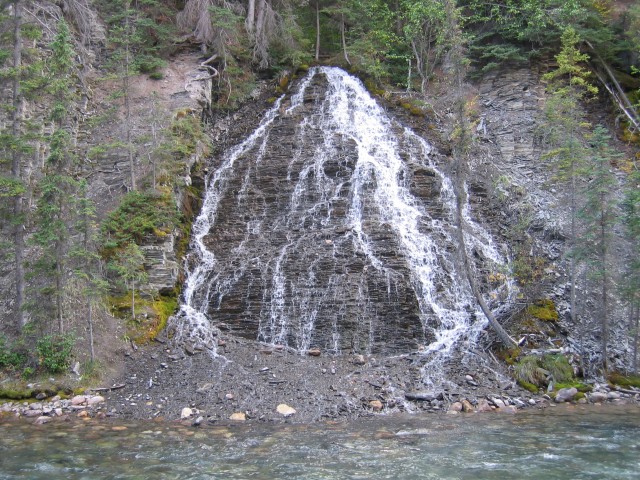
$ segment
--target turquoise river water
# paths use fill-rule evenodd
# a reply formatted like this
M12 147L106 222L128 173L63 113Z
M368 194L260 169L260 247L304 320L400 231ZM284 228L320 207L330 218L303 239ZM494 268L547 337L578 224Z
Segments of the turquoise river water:
M12 421L0 423L0 479L309 479L599 479L640 479L640 408L569 407L560 406L541 412L525 412L514 415L499 414L406 416L377 417L348 423L290 424L273 425L249 424L195 428L173 423L60 422L38 426Z

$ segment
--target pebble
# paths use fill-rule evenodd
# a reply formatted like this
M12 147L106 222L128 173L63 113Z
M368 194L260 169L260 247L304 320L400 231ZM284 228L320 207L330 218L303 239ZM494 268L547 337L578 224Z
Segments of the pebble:
M190 418L193 414L193 413L192 409L188 407L184 407L181 412L181 419L186 419Z
M245 421L246 419L246 414L242 412L234 412L229 418L229 420L236 421Z
M371 407L373 411L381 411L383 408L383 403L379 400L373 400L369 402L369 406Z
M293 416L296 412L296 410L286 404L279 404L277 407L277 412L285 417Z
M307 354L310 356L320 356L321 354L321 350L318 348L312 348L307 351Z

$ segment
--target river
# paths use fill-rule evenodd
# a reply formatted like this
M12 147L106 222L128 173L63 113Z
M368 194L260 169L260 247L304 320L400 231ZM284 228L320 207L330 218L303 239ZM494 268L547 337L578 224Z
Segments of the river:
M0 479L263 479L533 479L637 479L640 471L640 411L635 407L578 407L560 406L541 412L523 412L515 415L499 414L404 416L381 416L350 423L334 423L265 425L257 423L196 428L168 422L100 423L76 421L35 426L22 421L0 423Z

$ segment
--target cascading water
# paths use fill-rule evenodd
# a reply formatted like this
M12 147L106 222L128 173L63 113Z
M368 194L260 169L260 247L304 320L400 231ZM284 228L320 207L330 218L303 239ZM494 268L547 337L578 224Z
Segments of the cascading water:
M421 350L426 382L435 381L454 348L473 343L485 325L458 265L453 223L455 200L451 182L433 161L431 147L421 137L390 119L357 79L337 68L312 68L294 95L278 99L251 136L225 154L216 170L209 176L202 210L194 225L181 313L173 319L178 340L202 344L215 353L217 325L223 323L234 332L270 344L281 344L302 352L315 346L334 353L356 352L393 354ZM486 270L497 270L504 260L487 232L473 220L467 204L464 211L470 254L477 251Z

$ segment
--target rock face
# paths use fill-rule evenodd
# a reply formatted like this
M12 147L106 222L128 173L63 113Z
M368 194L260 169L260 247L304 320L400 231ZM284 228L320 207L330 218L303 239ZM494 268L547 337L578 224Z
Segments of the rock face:
M386 116L357 80L336 69L324 69L307 77L294 95L278 102L266 116L262 126L213 164L203 210L195 225L196 251L192 251L183 312L189 325L179 327L198 331L191 337L201 342L202 317L189 312L206 312L208 319L241 336L273 344L285 344L299 352L319 351L331 353L390 353L413 351L435 339L434 330L445 328L451 332L439 353L447 351L456 335L465 332L475 308L459 272L455 241L448 226L453 210L450 181L438 168L433 151L423 139ZM498 256L488 234L474 239L481 227L474 225L469 237L478 257L477 266L489 269ZM202 343L213 344L211 336Z

